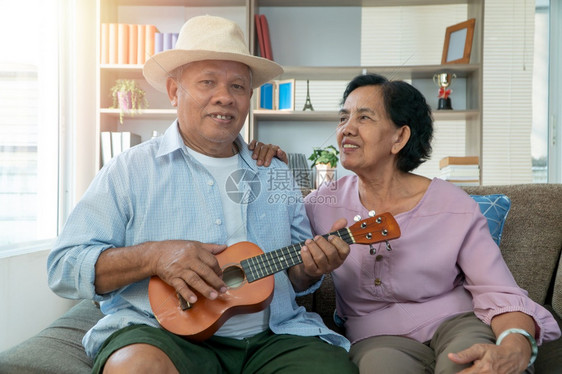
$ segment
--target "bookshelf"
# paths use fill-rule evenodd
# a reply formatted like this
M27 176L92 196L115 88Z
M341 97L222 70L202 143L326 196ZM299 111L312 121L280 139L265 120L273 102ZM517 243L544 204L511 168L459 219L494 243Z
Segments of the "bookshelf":
M177 32L186 19L199 14L209 14L223 16L239 23L245 32L252 52L257 53L254 14L264 14L268 17L274 58L285 67L285 73L277 79L295 79L299 88L299 82L310 80L311 86L317 82L329 81L345 83L358 74L372 72L410 81L429 99L436 101L437 88L431 83L434 73L446 71L456 74L459 85L453 88L453 111L434 111L435 122L464 128L464 154L481 156L482 140L482 53L484 0L211 0L186 1L182 0L97 0L98 30L102 23L153 23L162 32ZM408 7L420 8L429 7L439 8L460 5L465 7L460 19L477 18L470 63L441 65L440 58L443 46L444 30L436 33L421 34L438 52L439 58L421 63L404 61L377 64L365 63L363 55L366 48L361 45L362 31L360 24L364 10L390 8L390 12L399 12ZM100 64L98 55L97 78L97 106L96 133L103 131L132 131L140 134L145 141L155 131L163 132L175 117L175 112L164 94L155 91L142 79L142 65ZM293 112L256 110L254 101L244 132L245 137L278 144L287 151L308 153L313 147L329 140L337 119L337 109L320 108L314 112L303 112L297 103ZM117 78L135 79L147 93L149 108L140 114L125 118L123 126L119 124L117 110L112 109L107 92ZM316 139L301 139L294 141L294 130L310 134L319 134ZM291 30L301 30L305 22L309 30L297 38L282 35ZM316 31L335 27L340 31L342 43L332 35ZM316 109L319 98L311 95L312 102ZM339 87L333 89L340 98L343 91ZM337 22L329 23L332 15L339 17ZM318 16L305 18L311 12ZM356 26L344 27L346 22ZM287 133L287 137L279 137L283 132ZM290 44L290 50L283 45ZM449 24L457 23L452 19Z
M274 59L285 67L285 73L277 79L295 79L297 88L295 112L282 112L253 110L250 117L250 137L269 143L278 144L289 153L303 149L308 153L314 147L335 143L335 129L339 104L345 83L359 74L376 73L395 79L407 80L422 92L433 109L437 136L446 134L446 140L435 142L433 158L421 167L427 169L420 173L429 177L439 175L438 159L450 155L482 155L482 57L484 0L407 0L387 1L383 0L331 1L256 0L253 7L254 13L264 14L268 17ZM441 65L445 27L475 17L476 23L470 63ZM379 19L369 23L369 12L386 14L391 24L398 19L411 17L408 11L424 15L414 20L429 19L429 27L422 22L413 33L401 35L399 28L376 29ZM455 73L458 83L452 87L453 110L437 110L437 89L433 82L433 75L439 72ZM339 96L337 102L331 102L333 108L321 107L318 113L302 112L303 86L310 81L312 103L316 110L318 102L324 99L324 90L335 90ZM366 50L370 48L385 52L388 59L372 58ZM414 58L394 46L404 44L413 50ZM456 142L440 154L440 145L447 143L450 137ZM369 39L369 26L377 30L374 38ZM312 86L321 82L326 84L312 93ZM408 45L408 38L412 39L421 46ZM437 25L439 17L444 17L443 25ZM284 129L293 136L283 137ZM420 53L421 48L429 49L429 53ZM302 136L294 137L294 131L301 132ZM338 169L338 173L346 174L346 170ZM439 14L444 9L445 15Z
M196 0L192 1L178 0L96 0L96 52L96 110L95 132L96 136L96 150L95 159L98 170L102 165L100 133L105 132L131 132L141 136L142 142L150 139L154 131L162 134L170 125L176 117L176 110L170 103L166 94L160 92L151 87L145 80L142 74L143 64L101 64L101 25L105 23L138 24L150 24L155 25L159 32L166 33L178 32L186 20L196 15L209 14L229 18L238 23L248 36L249 28L248 15L249 5L246 0ZM119 120L119 110L112 108L112 99L110 95L110 89L117 79L133 79L146 93L148 108L132 114L125 114L122 125Z

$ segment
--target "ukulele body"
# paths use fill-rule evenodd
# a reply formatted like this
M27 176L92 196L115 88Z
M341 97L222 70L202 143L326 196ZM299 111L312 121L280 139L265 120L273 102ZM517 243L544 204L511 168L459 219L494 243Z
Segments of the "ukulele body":
M223 280L229 290L214 300L210 300L199 294L197 302L187 309L185 301L183 309L175 289L155 276L150 279L148 290L151 308L161 326L172 333L197 341L202 341L212 336L228 318L235 314L257 312L266 308L273 298L274 282L274 274L302 263L301 249L305 242L294 244L265 253L256 245L250 242L241 242L229 247L216 256L223 273ZM388 240L400 237L400 228L394 218L389 212L370 217L345 228L323 235L326 239L331 235L336 235L349 244L369 244L386 241L389 246Z
M223 272L223 280L228 288L227 292L219 295L217 299L210 300L199 294L197 302L188 309L182 310L178 296L174 288L155 276L151 277L148 289L150 303L155 316L162 327L173 333L195 341L201 341L207 339L213 335L227 319L236 314L257 312L266 308L272 300L274 285L274 276L272 275L262 278L250 283L246 280L246 275L240 264L242 260L263 254L262 250L256 245L250 242L239 242L229 247L215 256Z

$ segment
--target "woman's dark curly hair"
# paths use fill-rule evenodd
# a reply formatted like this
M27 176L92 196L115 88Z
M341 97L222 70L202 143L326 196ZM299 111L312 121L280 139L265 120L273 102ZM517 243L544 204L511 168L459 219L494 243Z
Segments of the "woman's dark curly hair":
M398 129L405 125L410 127L411 135L406 145L397 155L397 166L400 171L410 172L429 159L432 151L431 143L433 136L433 121L430 107L427 103L425 98L414 86L402 81L391 81L379 74L368 74L357 76L351 80L344 91L342 105L344 104L349 94L357 88L364 86L381 86L384 106L388 116Z

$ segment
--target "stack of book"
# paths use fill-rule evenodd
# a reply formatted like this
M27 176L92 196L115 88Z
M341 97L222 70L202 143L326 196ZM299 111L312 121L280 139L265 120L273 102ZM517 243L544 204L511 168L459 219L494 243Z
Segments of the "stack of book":
M104 165L110 160L122 152L136 145L141 143L141 136L130 132L116 132L102 131L101 134L101 147L102 165Z
M101 26L101 59L100 64L144 64L146 60L156 53L164 50L173 48L177 39L177 34L171 33L159 33L158 29L154 25L134 24L108 23L103 23Z
M479 160L478 156L468 156L458 157L451 156L441 159L439 164L440 168L440 178L460 186L478 186L480 183L480 179Z

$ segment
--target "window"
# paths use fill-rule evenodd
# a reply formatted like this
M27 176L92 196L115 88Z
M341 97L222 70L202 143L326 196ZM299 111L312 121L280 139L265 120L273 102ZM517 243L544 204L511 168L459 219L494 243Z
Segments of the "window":
M59 114L59 77L58 73L59 39L58 18L59 0L22 0L18 1L3 1L0 5L0 35L1 40L0 67L0 251L22 243L55 237L57 233L59 138L58 134Z
M533 174L533 182L538 183L546 183L548 180L548 108L549 102L548 98L549 92L549 0L537 0L535 10L534 60L533 83L533 121L531 137L532 168Z

